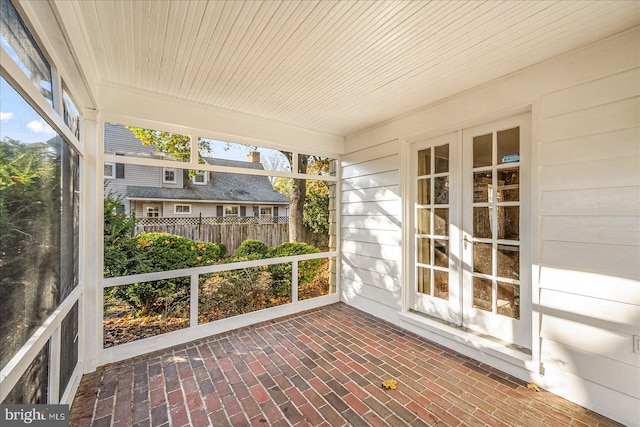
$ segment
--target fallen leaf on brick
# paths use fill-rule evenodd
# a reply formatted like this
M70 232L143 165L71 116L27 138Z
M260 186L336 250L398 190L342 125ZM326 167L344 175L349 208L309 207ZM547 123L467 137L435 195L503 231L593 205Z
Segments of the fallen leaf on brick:
M395 389L397 388L397 381L393 379L388 379L382 382L382 387L386 389L396 390Z
M527 388L536 392L540 392L541 390L539 386L533 382L529 382L527 385Z

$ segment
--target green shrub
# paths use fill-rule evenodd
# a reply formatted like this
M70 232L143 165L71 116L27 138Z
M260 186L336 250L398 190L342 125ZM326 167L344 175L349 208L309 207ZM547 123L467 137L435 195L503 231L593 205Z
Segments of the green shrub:
M269 271L272 277L272 285L276 293L281 296L291 296L291 287L292 263L284 263L282 264L269 265ZM306 243L288 242L281 245L273 247L268 251L267 256L269 258L283 257L307 254L318 253L319 249ZM323 259L303 260L298 263L298 285L304 285L311 282L315 277Z
M259 255L263 259L269 250L269 247L263 242L259 240L251 239L243 241L234 253L234 257L245 257L253 255Z
M184 237L163 233L143 233L128 239L121 244L130 256L129 261L124 270L128 274L138 274L181 269L215 264L222 256L224 248L212 243L194 241ZM182 277L174 279L161 280L116 287L112 290L111 295L124 301L137 310L140 314L155 310L159 303L183 298L188 292L190 281L190 277Z

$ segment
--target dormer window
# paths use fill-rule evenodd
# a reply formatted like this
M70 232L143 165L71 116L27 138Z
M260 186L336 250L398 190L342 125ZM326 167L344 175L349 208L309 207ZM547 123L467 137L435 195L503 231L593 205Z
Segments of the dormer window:
M176 169L174 168L163 168L163 182L166 183L177 183L177 178Z
M196 175L192 178L192 182L197 185L204 185L207 183L208 179L208 173L205 171L200 171L196 173Z

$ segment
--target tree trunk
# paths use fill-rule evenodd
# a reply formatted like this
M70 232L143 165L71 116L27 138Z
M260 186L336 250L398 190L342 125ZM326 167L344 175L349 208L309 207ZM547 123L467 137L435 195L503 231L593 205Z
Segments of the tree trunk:
M306 197L306 179L294 179L293 182L290 194L290 206L289 229L289 240L292 242L304 242L303 210ZM298 161L298 173L306 173L308 161L308 155L304 155L300 154Z

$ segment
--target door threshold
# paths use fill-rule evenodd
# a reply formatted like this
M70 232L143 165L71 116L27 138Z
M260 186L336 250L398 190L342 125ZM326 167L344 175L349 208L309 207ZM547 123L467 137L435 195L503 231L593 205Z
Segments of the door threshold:
M462 353L470 357L485 360L484 357L490 356L511 366L531 372L535 371L532 350L505 342L448 322L412 310L399 313L399 319L411 331ZM524 379L524 371L516 371L508 370L511 374ZM498 369L506 370L506 364Z
M532 350L500 339L471 329L424 313L410 308L409 313L422 317L431 321L441 323L451 328L454 328L468 334L476 336L483 339L489 340L509 349L531 356L532 354Z

